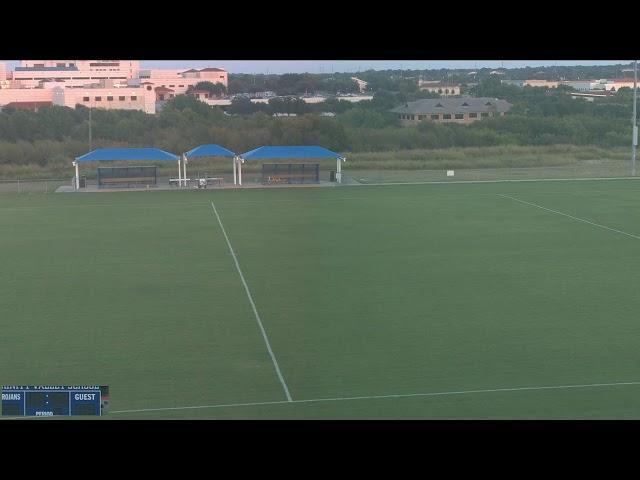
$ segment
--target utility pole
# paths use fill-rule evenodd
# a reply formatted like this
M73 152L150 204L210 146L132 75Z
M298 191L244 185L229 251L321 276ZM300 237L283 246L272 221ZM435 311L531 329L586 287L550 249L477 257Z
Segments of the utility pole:
M634 62L634 85L633 108L633 116L632 123L633 121L632 142L632 176L636 176L636 152L638 141L637 113L637 59Z

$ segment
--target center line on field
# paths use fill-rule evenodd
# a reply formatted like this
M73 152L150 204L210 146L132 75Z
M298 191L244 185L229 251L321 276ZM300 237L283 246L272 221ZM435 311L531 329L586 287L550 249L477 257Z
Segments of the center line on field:
M635 386L640 385L640 381L633 381L631 382L599 383L589 384L581 384L546 386L516 387L485 389L450 391L423 393L395 394L379 395L306 399L283 401L273 401L242 403L237 403L191 406L142 409L123 410L108 412L112 414L181 410L209 409L213 408L261 406L287 404L296 403L296 404L345 401L400 398L446 396L472 394L493 393L527 391L556 390L624 386Z
M577 217L558 211L547 208L533 203L527 202L511 196L502 194L496 194L499 196L504 198L508 198L517 202L531 206L553 213L560 215L579 221L604 229L618 233L640 240L640 236L632 234L616 229L590 221L589 220Z
M227 234L220 217L212 200L211 205L218 221L226 241L245 290L264 340L278 377L281 383L289 403L292 399L287 385L282 374L266 333L249 289L242 272L238 261Z

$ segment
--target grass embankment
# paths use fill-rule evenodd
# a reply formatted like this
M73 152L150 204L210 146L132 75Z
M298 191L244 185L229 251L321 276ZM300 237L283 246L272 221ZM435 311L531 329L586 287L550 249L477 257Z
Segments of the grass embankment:
M344 170L420 170L475 169L566 166L577 165L584 161L607 160L626 160L629 154L628 149L618 147L609 149L592 146L551 145L549 146L504 146L437 149L418 149L378 152L345 152L348 161L344 164ZM43 165L37 164L0 164L0 179L32 178L65 178L73 176L72 159L58 156ZM232 165L230 159L198 159L191 162L188 167L190 172L204 171L214 173L231 173ZM177 166L171 162L158 162L160 176L177 176ZM82 173L90 178L94 177L98 165L89 163L82 166ZM249 173L261 171L261 163L246 162L243 166L243 171ZM322 169L335 169L335 161L320 161ZM118 162L113 165L123 166L127 163L138 166L139 162Z
M574 165L582 161L597 160L623 160L628 158L628 150L620 148L607 149L593 146L553 145L549 146L507 146L456 148L427 150L407 150L383 152L361 152L349 154L345 169L364 170L430 170L531 167L560 166Z

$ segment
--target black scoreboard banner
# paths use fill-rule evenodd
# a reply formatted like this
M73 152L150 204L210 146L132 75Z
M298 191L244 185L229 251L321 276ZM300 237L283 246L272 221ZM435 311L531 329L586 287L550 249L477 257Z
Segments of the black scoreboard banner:
M2 385L2 416L31 416L36 417L59 416L101 416L108 412L109 404L109 386L83 386L65 385L43 386L18 386Z

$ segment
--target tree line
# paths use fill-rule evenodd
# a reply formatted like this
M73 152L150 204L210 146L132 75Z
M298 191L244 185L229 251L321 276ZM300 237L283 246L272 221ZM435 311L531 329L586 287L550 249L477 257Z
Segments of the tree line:
M229 76L228 92L233 94L271 91L281 96L312 94L319 92L323 92L335 94L340 93L353 93L359 91L357 83L350 78L354 75L345 73L327 74L300 74L289 73L281 75L251 74L233 74Z
M512 111L505 117L487 119L470 125L422 123L414 127L401 127L388 109L398 105L405 94L398 92L379 92L372 101L359 103L335 102L336 117L325 117L313 112L301 112L297 117L272 117L268 111L257 111L246 114L231 114L187 96L179 96L169 101L161 112L151 115L138 111L94 109L92 113L93 148L110 146L155 147L175 153L183 152L203 143L218 143L234 151L242 152L264 145L318 144L340 152L379 152L412 149L434 149L477 146L570 144L609 147L627 146L630 142L631 126L631 108L622 89L612 100L605 102L588 102L571 99L558 93L530 92L525 89L509 92L493 90L504 86L485 85L477 92L484 94L497 93L515 103ZM45 166L50 162L69 162L76 156L88 151L89 111L84 107L71 108L52 106L35 112L7 109L0 112L0 164L34 164Z

